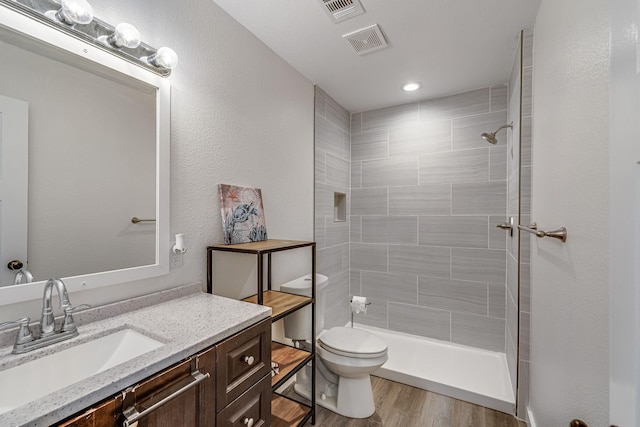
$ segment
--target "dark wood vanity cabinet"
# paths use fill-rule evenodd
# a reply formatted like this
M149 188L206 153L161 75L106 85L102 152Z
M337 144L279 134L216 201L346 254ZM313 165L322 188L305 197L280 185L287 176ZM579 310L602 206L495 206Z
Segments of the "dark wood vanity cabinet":
M123 426L125 415L131 416L135 410L140 413L156 405L148 414L139 418L137 427L175 427L248 426L270 426L271 376L271 355L270 350L271 320L267 319L145 380L59 424L65 427L108 427Z

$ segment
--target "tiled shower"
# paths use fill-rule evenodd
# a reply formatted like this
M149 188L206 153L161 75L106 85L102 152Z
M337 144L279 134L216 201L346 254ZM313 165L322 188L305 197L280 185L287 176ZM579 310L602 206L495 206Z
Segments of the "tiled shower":
M530 166L518 167L518 151L511 142L511 129L498 132L498 144L494 146L480 138L481 132L492 132L518 115L515 139L520 135L520 80L524 83L522 133L530 148L531 98L530 50L525 49L523 79L520 75L519 56L510 82L450 96L357 113L351 115L320 89L316 88L316 239L318 243L318 272L330 276L326 326L345 325L349 320L349 295L365 295L372 303L365 316L356 315L356 322L377 327L505 353L515 382L517 329L518 232L512 240L496 224L508 221L508 215L528 212L528 205L518 203L518 183L529 183ZM346 218L337 218L336 204L342 194L346 200ZM527 352L520 351L520 358L526 357ZM529 272L524 265L520 274ZM522 150L525 158L531 150Z

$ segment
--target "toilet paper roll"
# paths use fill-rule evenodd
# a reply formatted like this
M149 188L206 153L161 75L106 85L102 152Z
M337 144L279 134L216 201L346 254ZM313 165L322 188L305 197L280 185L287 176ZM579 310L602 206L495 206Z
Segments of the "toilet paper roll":
M357 314L366 314L367 308L367 299L366 297L358 296L353 296L351 302L351 311Z

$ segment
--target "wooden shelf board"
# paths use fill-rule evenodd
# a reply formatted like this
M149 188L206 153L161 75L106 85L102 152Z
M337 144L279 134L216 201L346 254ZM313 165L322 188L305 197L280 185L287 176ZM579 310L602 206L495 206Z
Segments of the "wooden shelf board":
M272 318L274 321L294 310L310 303L312 298L276 291L271 290L263 292L263 305L268 306L272 308ZM243 301L257 304L257 294L243 299Z
M221 244L208 246L207 250L213 250L237 252L250 253L256 254L263 253L274 252L289 249L311 246L315 244L315 242L305 241L268 239L264 241L227 245Z
M311 411L311 408L282 396L273 394L271 405L272 415L272 427L285 427L298 426Z
M279 374L272 377L272 387L279 381L292 371L299 367L301 363L310 356L309 352L275 342L272 342L272 361L279 364Z

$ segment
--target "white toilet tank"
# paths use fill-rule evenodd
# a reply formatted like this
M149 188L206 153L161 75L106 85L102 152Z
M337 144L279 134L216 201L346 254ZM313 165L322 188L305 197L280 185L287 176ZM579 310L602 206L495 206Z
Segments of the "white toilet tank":
M310 340L316 337L311 337L311 323L312 307L308 306L289 315L284 318L284 333L286 337L292 340ZM326 289L328 282L327 276L320 274L316 274L316 333L320 332L324 326L324 317L326 302ZM311 288L312 284L311 277L311 273L280 285L280 291L298 295L311 297Z

